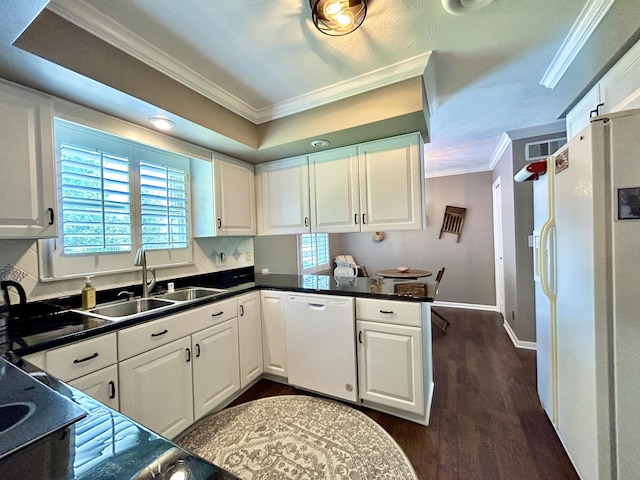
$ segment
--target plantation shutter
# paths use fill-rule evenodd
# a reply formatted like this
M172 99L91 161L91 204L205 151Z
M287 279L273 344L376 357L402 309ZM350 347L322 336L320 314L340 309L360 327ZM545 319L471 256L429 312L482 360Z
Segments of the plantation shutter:
M304 234L300 235L300 252L302 272L309 273L329 268L329 249L328 234L320 233L322 234Z
M63 254L77 254L132 251L131 215L131 202L129 168L129 158L108 153L62 143L60 169L62 216L63 229L62 234Z
M146 162L140 162L140 190L141 206L142 244L147 249L187 248L187 205L186 201L187 175L185 171L178 169Z

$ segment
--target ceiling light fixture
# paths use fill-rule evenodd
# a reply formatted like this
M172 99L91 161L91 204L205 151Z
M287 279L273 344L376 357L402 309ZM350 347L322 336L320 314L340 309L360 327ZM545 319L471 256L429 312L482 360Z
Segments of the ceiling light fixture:
M319 140L315 140L311 141L310 145L316 148L320 148L325 147L330 145L330 142L327 140L321 139L317 139Z
M313 22L320 32L333 36L341 36L352 32L358 28L363 22L366 16L367 8L367 0L310 0Z
M161 130L169 130L175 127L175 123L165 118L161 117L151 117L153 118L149 118L149 122L155 127Z

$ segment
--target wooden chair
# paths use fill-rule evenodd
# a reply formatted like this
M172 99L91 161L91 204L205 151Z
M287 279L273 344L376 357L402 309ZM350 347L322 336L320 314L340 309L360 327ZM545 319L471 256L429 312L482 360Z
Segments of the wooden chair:
M432 318L431 316L432 323L446 334L447 333L447 329L450 325L450 322L443 316L432 308L431 310ZM439 285L445 271L445 267L442 267L438 272L435 279L435 282L429 284L428 292L428 296L435 300L438 290ZM434 316L438 317L441 322L434 321Z

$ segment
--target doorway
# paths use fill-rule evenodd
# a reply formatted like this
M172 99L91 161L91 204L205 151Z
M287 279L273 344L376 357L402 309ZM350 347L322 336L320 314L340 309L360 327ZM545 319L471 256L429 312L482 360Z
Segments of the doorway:
M493 222L494 244L496 294L496 305L499 311L506 320L505 308L504 264L503 245L502 211L501 180L499 176L493 183L492 187L493 209Z

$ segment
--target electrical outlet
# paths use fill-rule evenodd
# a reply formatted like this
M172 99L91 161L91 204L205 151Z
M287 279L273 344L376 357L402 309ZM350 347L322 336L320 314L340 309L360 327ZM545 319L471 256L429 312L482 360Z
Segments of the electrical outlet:
M252 262L252 253L250 252L246 252L246 261L250 262L251 260Z

